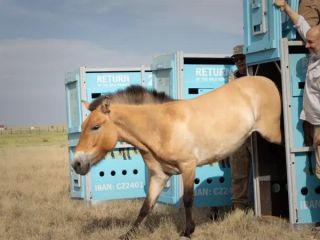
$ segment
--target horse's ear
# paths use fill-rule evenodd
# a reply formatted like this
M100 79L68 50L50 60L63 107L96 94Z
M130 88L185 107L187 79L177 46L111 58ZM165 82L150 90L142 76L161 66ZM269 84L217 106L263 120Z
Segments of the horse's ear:
M111 113L110 112L110 97L106 96L105 96L104 100L102 102L101 107L101 111L105 114Z
M89 110L89 107L90 103L84 100L81 100L82 103L87 110Z

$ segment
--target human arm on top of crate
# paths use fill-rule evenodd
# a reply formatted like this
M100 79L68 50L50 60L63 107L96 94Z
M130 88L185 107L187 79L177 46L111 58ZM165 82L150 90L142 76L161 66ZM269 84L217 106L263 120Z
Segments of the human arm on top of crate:
M303 16L300 15L291 8L288 3L284 0L274 0L274 5L278 7L288 15L295 26L295 27L304 41L306 40L306 34L310 27L306 20L305 20Z
M274 5L280 8L282 10L280 11L285 11L286 13L290 18L295 25L298 24L299 18L299 14L293 10L285 0L274 0Z

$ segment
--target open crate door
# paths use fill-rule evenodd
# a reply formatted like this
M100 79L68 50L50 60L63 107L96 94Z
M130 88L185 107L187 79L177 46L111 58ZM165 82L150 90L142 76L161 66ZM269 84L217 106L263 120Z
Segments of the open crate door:
M153 87L159 92L164 92L169 96L173 97L174 98L178 98L178 94L176 88L172 83L176 81L178 77L177 74L177 69L178 65L177 58L177 54L166 54L168 55L163 55L155 57L151 66L153 82Z
M280 40L282 36L281 29L281 14L279 9L273 5L273 1L269 0L244 0L243 4L244 14L244 22L245 44L245 53L247 56L247 63L251 65L267 61L274 61L280 59Z
M278 61L281 55L280 46L281 38L287 38L290 40L296 39L296 31L289 17L285 13L281 12L279 8L273 5L273 1L269 0L244 0L243 5L244 13L245 53L247 56L247 64L251 65L268 62ZM298 8L298 0L289 0L288 3L295 12Z

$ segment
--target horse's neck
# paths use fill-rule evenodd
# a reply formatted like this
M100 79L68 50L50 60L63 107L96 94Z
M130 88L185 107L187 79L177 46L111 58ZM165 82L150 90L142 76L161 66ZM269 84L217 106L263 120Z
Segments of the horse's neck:
M116 104L111 107L111 119L115 125L117 129L118 135L119 140L127 142L143 150L147 149L146 148L146 141L148 141L146 137L146 133L154 131L148 123L150 122L150 116L152 113L152 109L148 109L151 108L146 106L141 106L120 104Z

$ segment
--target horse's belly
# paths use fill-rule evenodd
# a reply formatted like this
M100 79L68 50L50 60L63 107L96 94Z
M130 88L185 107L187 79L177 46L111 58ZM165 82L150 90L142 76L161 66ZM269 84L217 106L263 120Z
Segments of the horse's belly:
M208 164L216 162L225 158L227 154L224 152L213 152L212 149L208 150L203 149L195 148L193 152L197 160L197 166Z
M204 159L200 160L197 162L197 166L200 166L214 163L219 161L221 159L213 158L207 158L209 159Z
M177 175L181 173L180 170L176 167L172 165L168 164L162 164L161 163L162 167L163 172L164 172L169 175Z

